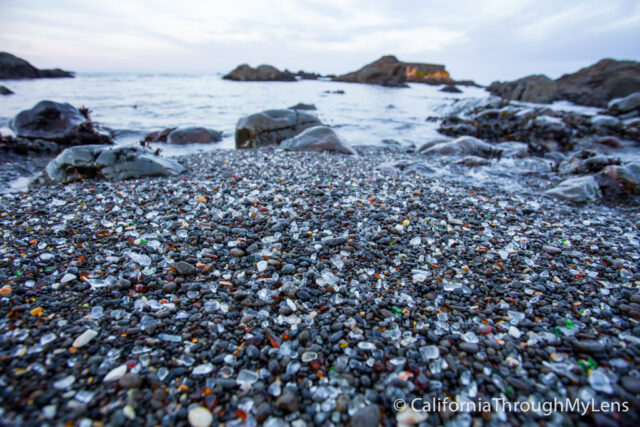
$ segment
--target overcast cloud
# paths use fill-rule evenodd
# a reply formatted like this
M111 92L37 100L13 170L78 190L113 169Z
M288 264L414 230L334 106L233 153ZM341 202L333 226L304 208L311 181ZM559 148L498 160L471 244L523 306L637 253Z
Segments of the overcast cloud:
M385 54L395 54L401 60L445 64L455 79L475 79L481 83L515 78L534 73L543 73L555 77L593 63L604 57L640 60L640 2L636 0L587 1L583 0L404 1L340 0L242 0L210 1L180 0L79 1L71 0L0 0L0 49L23 57L39 67L60 67L77 71L130 71L177 72L228 71L240 63L270 63L280 68L301 69L326 73L341 73L350 71Z

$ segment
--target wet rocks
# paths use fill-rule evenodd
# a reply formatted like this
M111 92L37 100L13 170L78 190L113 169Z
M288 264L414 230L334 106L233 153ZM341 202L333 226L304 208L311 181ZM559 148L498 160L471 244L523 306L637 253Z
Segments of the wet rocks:
M324 126L315 126L306 129L301 133L292 138L287 139L281 142L279 148L290 151L323 151L334 152L353 155L357 155L357 152L341 139L338 136L331 128Z
M195 407L189 411L188 416L188 421L192 427L208 427L212 424L213 420L213 416L209 410L206 407L201 406Z
M362 69L339 76L333 78L334 81L354 83L358 83L375 84L390 87L406 87L406 82L405 65L398 60L395 56L388 55L362 67Z
M201 127L189 127L185 128L179 128L172 131L167 135L167 142L173 144L205 143L219 142L222 138L222 133L214 130Z
M453 85L445 85L444 87L440 89L441 92L450 93L463 93L463 91Z
M0 79L23 79L46 78L50 78L73 77L73 73L59 69L38 69L25 60L15 56L6 52L0 52Z
M285 69L285 71L281 71L270 65L259 65L258 67L254 68L246 64L242 64L223 77L223 79L237 81L296 81L295 75Z
M196 274L197 270L195 266L187 262L183 261L178 261L175 265L178 274L185 276L190 275Z
M608 111L615 115L619 115L631 113L640 111L640 91L631 94L625 97L621 98L617 98L610 101L608 105Z
M377 426L380 422L380 411L377 405L370 405L365 407L358 410L352 417L349 424L352 427L370 427Z
M499 96L506 99L525 102L538 103L551 103L557 98L557 91L555 82L551 79L544 75L532 75L509 82L493 82L486 90L493 95Z
M289 109L281 109L279 110L269 110L243 117L239 120L236 126L235 140L237 149L256 148L271 145L276 145L286 139L294 137L306 129L314 126L318 126L322 125L318 118L310 114Z
M628 191L635 194L640 194L640 162L636 161L620 166L611 166L607 167L604 173L610 177L620 182L625 188Z
M68 103L59 103L45 100L38 103L31 109L20 112L10 123L11 127L15 132L18 137L29 138L38 138L50 140L61 140L69 138L77 131L78 127L86 122L86 117L82 115L80 111Z
M9 89L5 86L4 85L0 85L0 95L10 95L14 93L14 92Z
M433 155L462 156L475 156L484 158L501 157L502 150L479 139L469 136L463 136L451 141L443 142L438 143L426 149L420 151L420 154L429 156Z
M169 134L177 128L167 128L161 131L155 131L150 133L146 135L144 140L147 142L167 142Z
M401 173L413 173L423 175L433 175L436 171L428 165L425 161L419 160L399 160L397 161L393 161L381 163L378 167L379 169L389 171Z
M36 184L65 184L87 178L98 178L110 180L117 180L145 176L165 176L181 174L185 169L182 165L173 160L161 157L145 147L125 146L87 145L67 148L48 164L44 171L32 181Z
M558 172L561 174L585 174L596 173L611 165L620 165L620 159L604 155L595 155L595 153L583 152L579 152L570 159L560 163L558 167Z
M276 408L292 413L297 412L299 407L298 398L295 393L289 392L285 392L278 397L275 404Z
M545 191L545 194L549 196L577 203L584 203L596 201L602 197L600 189L597 182L593 176L581 176L583 177L572 178L561 182L554 188Z

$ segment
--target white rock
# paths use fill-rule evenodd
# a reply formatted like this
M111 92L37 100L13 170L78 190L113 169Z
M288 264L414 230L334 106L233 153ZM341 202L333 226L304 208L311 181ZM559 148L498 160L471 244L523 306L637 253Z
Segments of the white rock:
M111 370L104 378L103 382L106 382L117 381L125 375L127 371L127 366L123 364Z
M213 421L213 417L211 413L207 408L201 406L193 409L189 411L188 418L189 421L192 427L209 427Z
M68 273L64 275L60 281L62 284L70 282L77 279L77 276L73 274Z
M98 335L97 331L90 329L88 329L75 339L73 343L73 347L78 348L79 348L89 343L94 337Z
M268 266L268 263L265 261L259 261L257 264L257 268L259 272L262 272L266 270Z

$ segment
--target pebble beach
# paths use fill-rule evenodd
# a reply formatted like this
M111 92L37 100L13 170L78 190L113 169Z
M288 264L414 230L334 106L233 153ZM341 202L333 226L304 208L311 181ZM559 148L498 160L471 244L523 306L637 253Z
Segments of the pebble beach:
M532 425L635 425L639 422L640 294L638 210L634 205L575 205L533 194L506 192L486 181L474 183L379 168L381 161L404 161L410 156L400 149L357 146L358 155L287 152L271 148L209 151L175 158L188 169L184 175L111 181L90 180L6 194L0 200L1 251L0 266L0 353L1 425L257 425L451 425ZM459 402L503 400L528 404L529 411L418 411L395 403L447 399ZM555 399L575 400L590 405L588 411L542 411L541 404ZM604 403L615 410L597 411Z

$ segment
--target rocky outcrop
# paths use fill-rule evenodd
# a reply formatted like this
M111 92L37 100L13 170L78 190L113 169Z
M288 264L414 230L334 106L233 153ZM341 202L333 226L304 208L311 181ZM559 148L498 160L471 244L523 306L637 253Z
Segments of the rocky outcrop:
M300 70L294 75L304 80L317 80L321 75L317 73L311 72L306 72L302 70Z
M557 91L555 82L546 76L542 75L532 75L510 82L494 82L486 89L493 95L499 96L506 99L525 102L540 103L551 103L557 98Z
M242 64L223 77L223 79L237 81L296 81L295 75L288 71L281 71L270 65L261 65L256 68L253 68L247 64Z
M420 153L424 155L469 156L475 156L485 158L500 158L502 154L502 150L479 139L469 136L463 136L453 140L437 143L426 149L421 149Z
M76 147L67 148L48 164L44 171L31 182L36 185L49 184L64 184L88 178L94 178L112 180L119 180L147 176L163 176L178 175L186 169L178 162L158 156L145 147L125 146L116 147L104 145L88 145Z
M618 98L614 99L609 102L608 107L609 113L616 115L626 115L635 112L636 117L640 111L640 91L639 91L632 94L622 98Z
M577 203L583 203L592 202L598 200L603 196L597 182L593 176L589 175L568 179L560 183L554 188L545 191L545 195L552 197Z
M0 79L24 79L47 78L51 78L74 77L73 73L59 69L38 69L25 60L15 56L6 52L0 52Z
M236 126L235 140L237 149L256 148L269 145L276 145L286 139L294 137L306 129L315 126L323 125L318 118L310 114L290 109L278 109L274 110L268 110L242 117L238 122Z
M591 66L586 67L574 73L564 75L556 80L558 98L570 101L577 104L601 107L606 107L609 101L616 98L625 97L640 90L640 63L636 61L620 61L612 59L604 59Z
M406 87L406 78L405 65L398 60L395 56L390 55L381 57L381 58L367 65L356 71L352 72L333 78L333 81L356 83L374 84L391 87Z
M280 148L289 151L313 151L317 152L324 151L334 152L352 155L357 155L356 151L338 137L338 136L331 128L324 126L315 126L305 130L296 136L285 140L280 143Z
M316 106L313 104L311 104L299 103L295 105L287 108L290 108L288 109L299 110L310 111L317 110Z
M31 109L22 111L10 122L10 126L19 138L40 139L54 141L62 145L105 144L111 143L109 136L97 131L89 118L89 113L87 109L79 110L67 103L59 103L45 100L38 103Z
M205 143L212 143L222 141L222 133L218 131L201 127L188 127L186 128L179 128L170 132L167 137L167 142L173 144Z
M2 85L0 85L0 95L10 95L15 93L6 87Z

